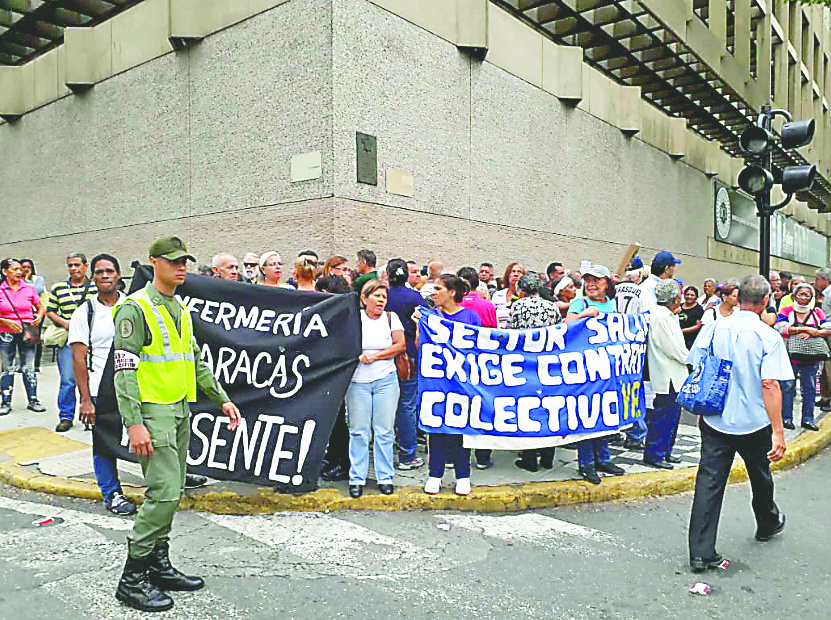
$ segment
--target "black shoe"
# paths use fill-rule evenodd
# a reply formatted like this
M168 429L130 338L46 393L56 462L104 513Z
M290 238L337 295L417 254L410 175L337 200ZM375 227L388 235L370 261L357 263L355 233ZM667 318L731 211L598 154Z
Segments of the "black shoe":
M819 431L819 427L817 426L812 422L802 422L801 425L802 428L813 431Z
M680 464L683 460L679 457L674 456L670 454L668 454L665 458L664 460L668 463L676 464Z
M148 578L152 584L166 591L194 591L203 588L205 583L201 577L186 576L171 565L169 558L169 544L165 542L158 542L148 557Z
M519 468L525 470L529 472L537 472L539 468L535 456L532 460L521 458L516 460L514 465Z
M341 465L336 465L322 472L320 477L325 481L332 482L348 480L349 475L348 468Z
M46 409L37 399L33 399L35 400L30 401L27 407L27 409L37 413L41 413L46 411Z
M61 419L56 427L56 432L65 432L72 428L73 424L72 420Z
M791 421L784 421L782 426L786 429L790 430L794 430L795 426L793 422Z
M713 559L706 559L698 557L692 558L690 561L690 565L694 572L699 573L709 569L718 568L725 559L718 553Z
M148 572L149 556L134 558L128 556L121 578L117 587L116 598L127 605L136 609L149 612L164 611L170 609L174 603L172 598L148 580Z
M187 473L185 477L185 489L191 489L198 488L206 485L208 481L207 477L199 475L191 474Z
M350 484L348 488L349 488L349 495L353 498L357 498L361 497L363 490L363 485L355 484Z
M622 475L626 473L624 469L616 465L610 461L600 461L596 463L596 470L602 472L617 476Z
M673 465L665 460L659 461L648 460L644 459L643 462L644 464L660 469L670 470L675 468Z
M11 405L7 403L4 403L0 404L0 416L4 416L9 414L11 410Z
M394 493L394 485L391 483L379 483L378 486L379 491L384 495L390 495Z
M540 456L539 462L539 466L544 469L551 469L554 467L553 460L553 456L550 457Z
M580 475L583 479L592 484L598 485L601 483L601 479L595 470L586 470L580 469L579 472Z
M643 451L645 446L643 442L636 440L631 439L627 439L623 445L624 449L628 450Z
M770 540L772 538L783 530L785 526L785 521L786 521L784 513L780 513L779 517L779 521L776 527L768 532L763 532L758 529L755 535L755 539L762 542Z

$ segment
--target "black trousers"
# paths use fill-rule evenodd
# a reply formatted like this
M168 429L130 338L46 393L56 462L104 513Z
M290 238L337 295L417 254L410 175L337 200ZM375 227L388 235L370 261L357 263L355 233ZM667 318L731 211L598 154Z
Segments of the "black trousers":
M716 557L716 537L724 493L735 454L739 454L743 460L748 473L752 494L752 507L756 520L758 530L769 531L777 526L780 512L774 501L774 486L767 454L772 445L772 431L770 425L748 435L729 435L716 431L704 422L699 422L701 437L701 458L697 474L689 531L689 542L690 558L712 559Z
M325 456L329 469L339 465L348 470L350 465L348 449L349 449L349 429L346 420L346 412L345 403L342 403L337 416L336 421L331 434Z

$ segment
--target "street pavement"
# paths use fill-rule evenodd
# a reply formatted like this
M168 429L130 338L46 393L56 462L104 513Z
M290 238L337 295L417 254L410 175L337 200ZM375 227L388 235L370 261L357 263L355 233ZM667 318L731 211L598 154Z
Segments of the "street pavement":
M767 543L756 542L747 484L727 489L718 548L732 562L728 570L692 574L687 565L686 534L691 494L620 503L561 508L507 515L443 512L392 512L289 513L243 516L180 512L173 527L172 558L181 568L207 578L207 589L196 593L174 593L175 608L155 617L184 619L453 618L739 618L828 617L830 529L824 527L831 507L826 485L831 473L831 455L824 452L803 466L776 475L776 499L788 518L786 531ZM148 616L117 603L113 595L126 553L125 538L132 521L105 513L98 502L50 496L2 486L0 495L0 619L87 618L136 619ZM690 585L700 581L712 586L708 597L689 593ZM32 522L42 517L56 517L63 522L37 527Z
M472 480L473 486L494 486L518 483L558 481L578 479L576 456L576 449L557 448L554 466L551 470L541 469L534 474L515 467L516 451L493 451L494 467L486 470L473 469ZM59 381L56 365L47 364L38 375L39 384L38 389L40 400L47 408L46 413L36 414L25 409L26 399L21 380L16 381L12 414L0 418L0 431L37 427L53 431L58 419L55 403ZM49 476L94 479L90 449L82 446L78 449L33 460L26 465L31 471ZM679 429L674 454L683 460L678 468L697 467L700 451L700 439L694 416L684 413ZM611 445L613 460L629 473L652 472L656 470L642 463L642 452L625 450L622 446ZM394 482L398 486L422 486L427 477L426 466L415 470L397 471ZM119 469L122 482L128 487L140 488L142 479L138 464L119 461ZM90 445L93 438L76 419L75 426L62 436ZM250 484L211 482L217 490L228 490L245 494ZM321 488L334 487L346 493L346 483L330 483L320 480ZM794 431L786 431L786 439L789 443L800 434L801 428ZM453 475L449 472L445 477L445 488L452 489ZM375 486L371 481L366 490L375 493ZM374 479L374 472L370 464L369 480ZM419 445L419 455L424 456L424 447ZM794 410L799 410L799 398Z

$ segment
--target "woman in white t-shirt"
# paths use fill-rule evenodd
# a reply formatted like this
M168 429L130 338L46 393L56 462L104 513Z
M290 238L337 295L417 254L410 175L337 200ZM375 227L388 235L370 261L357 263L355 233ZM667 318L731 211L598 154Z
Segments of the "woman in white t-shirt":
M738 299L739 283L733 279L721 286L721 304L710 308L705 311L701 319L702 325L706 325L731 315L739 303Z
M403 327L396 313L384 312L387 302L388 287L375 278L364 284L361 294L362 353L359 358L360 362L353 376L346 395L347 414L350 432L349 453L350 460L349 491L351 497L356 498L362 495L368 469L370 436L374 433L374 463L378 487L382 494L388 495L394 492L393 480L394 472L393 452L395 415L399 397L399 384L394 358L404 352L406 347Z

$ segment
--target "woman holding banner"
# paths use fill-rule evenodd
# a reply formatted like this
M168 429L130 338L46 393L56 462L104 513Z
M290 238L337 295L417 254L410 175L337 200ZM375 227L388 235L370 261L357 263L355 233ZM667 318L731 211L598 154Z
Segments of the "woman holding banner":
M584 296L571 302L565 322L569 322L596 316L602 313L617 313L617 308L614 301L615 287L609 268L596 264L583 274ZM608 447L608 437L602 436L577 442L579 470L580 477L593 484L601 484L598 471L614 475L621 475L625 473L624 469L612 463Z
M397 314L385 311L389 289L376 278L365 283L361 292L362 353L359 357L360 362L353 376L346 394L347 413L350 432L349 453L350 462L349 491L351 498L361 497L365 485L368 468L370 435L374 433L374 462L378 487L382 494L389 495L394 492L393 478L394 474L393 448L394 438L394 421L400 393L395 358L406 350L406 346L403 327Z
M453 463L456 475L455 494L460 495L469 495L471 491L470 474L470 449L463 446L463 435L432 433L429 436L429 476L423 490L429 494L437 494L441 491L442 477L446 463ZM462 279L452 274L443 274L434 281L435 288L432 296L437 313L445 319L481 327L480 316L474 311L460 305L469 288ZM418 308L412 316L417 323L421 315Z

